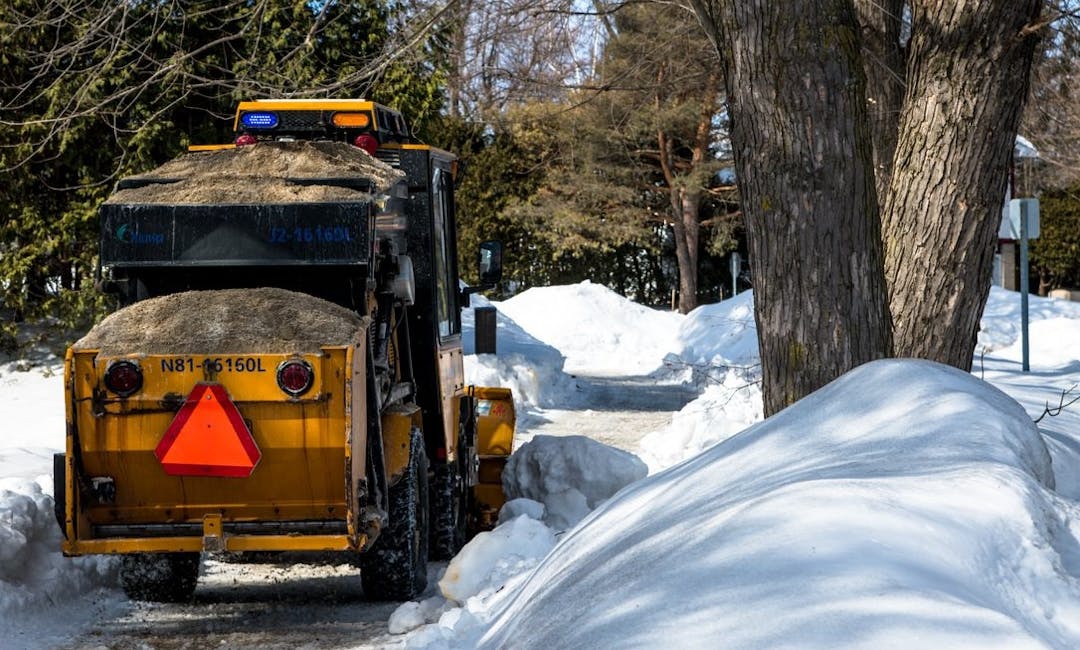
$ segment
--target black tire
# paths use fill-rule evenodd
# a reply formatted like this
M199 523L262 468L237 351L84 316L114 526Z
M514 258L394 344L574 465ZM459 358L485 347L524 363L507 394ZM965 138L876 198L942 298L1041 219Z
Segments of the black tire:
M142 553L124 555L121 564L121 584L128 597L133 600L164 602L185 602L191 600L197 581L200 559L200 553Z
M404 474L389 490L389 520L370 549L360 557L361 583L366 596L371 600L404 601L415 599L422 593L427 585L428 527L429 500L428 493L428 463L421 434L418 430L413 430L409 463Z
M430 559L440 561L450 560L460 551L467 541L468 518L471 492L466 485L461 469L462 457L460 452L456 463L440 463L434 467L430 518L431 530Z
M434 481L431 493L431 560L446 560L454 558L469 539L469 515L472 505L472 492L465 477L473 448L468 444L465 435L465 426L462 422L458 435L458 450L457 461L453 463L446 462L436 464L433 474Z

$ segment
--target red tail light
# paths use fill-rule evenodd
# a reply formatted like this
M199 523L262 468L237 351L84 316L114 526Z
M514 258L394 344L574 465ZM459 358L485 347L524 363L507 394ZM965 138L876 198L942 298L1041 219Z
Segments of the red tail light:
M373 156L379 148L378 140L373 136L369 134L361 134L356 137L353 143L355 146L363 150Z
M107 389L121 397L126 397L132 395L142 387L143 377L140 368L136 363L129 361L117 361L109 364L104 377L104 382Z
M277 379L279 387L286 393L294 397L304 394L311 388L314 382L314 373L310 365L306 361L294 359L283 362L277 369Z
M253 136L248 134L244 134L236 138L235 143L237 147L253 145L257 144L257 139Z

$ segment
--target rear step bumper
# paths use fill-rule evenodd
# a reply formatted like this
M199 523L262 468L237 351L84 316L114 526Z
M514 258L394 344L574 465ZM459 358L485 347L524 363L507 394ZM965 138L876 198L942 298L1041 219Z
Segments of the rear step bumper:
M367 545L367 536L362 533L356 543L346 532L346 524L342 521L246 522L223 523L219 515L207 515L201 525L196 523L132 525L101 525L93 527L97 538L88 540L66 540L63 544L64 555L190 552L303 551L359 551Z

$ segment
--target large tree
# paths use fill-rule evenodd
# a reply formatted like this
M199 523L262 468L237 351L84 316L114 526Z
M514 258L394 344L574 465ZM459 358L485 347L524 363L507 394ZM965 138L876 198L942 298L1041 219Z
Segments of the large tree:
M773 413L854 366L880 356L917 356L970 369L979 319L987 297L994 241L1019 114L1026 92L1038 23L1040 0L911 0L910 41L900 42L902 6L888 2L856 7L852 0L802 0L781 4L762 0L692 0L696 12L715 42L727 80L738 180L750 242L767 414ZM907 50L903 71L904 95L893 127L892 84L866 83L864 69L872 76L898 75L903 44ZM879 143L876 165L872 142Z

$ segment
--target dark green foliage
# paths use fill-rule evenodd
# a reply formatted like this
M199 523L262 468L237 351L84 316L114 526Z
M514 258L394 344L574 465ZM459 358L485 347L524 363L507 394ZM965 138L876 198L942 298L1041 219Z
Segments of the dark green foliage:
M55 314L69 325L88 324L104 310L106 302L93 290L98 233L97 208L119 177L149 169L183 152L188 144L228 142L232 140L232 117L238 100L271 97L369 97L398 107L421 126L439 111L443 71L433 64L417 64L407 56L389 56L404 38L393 30L405 23L406 4L386 2L309 2L305 0L183 0L171 3L142 2L89 4L76 0L12 0L0 6L0 176L0 317L9 321Z
M1046 289L1067 288L1080 288L1080 184L1067 189L1045 192L1040 199L1040 238L1031 241L1030 255L1032 266L1039 274Z
M499 238L504 244L504 277L518 286L532 286L537 234L531 224L522 223L507 212L507 207L530 196L535 191L542 174L540 152L531 149L511 132L492 132L483 125L467 122L459 118L443 117L432 122L429 129L432 144L454 152L459 156L460 165L456 191L460 269L462 277L468 282L476 283L476 261L479 242Z

